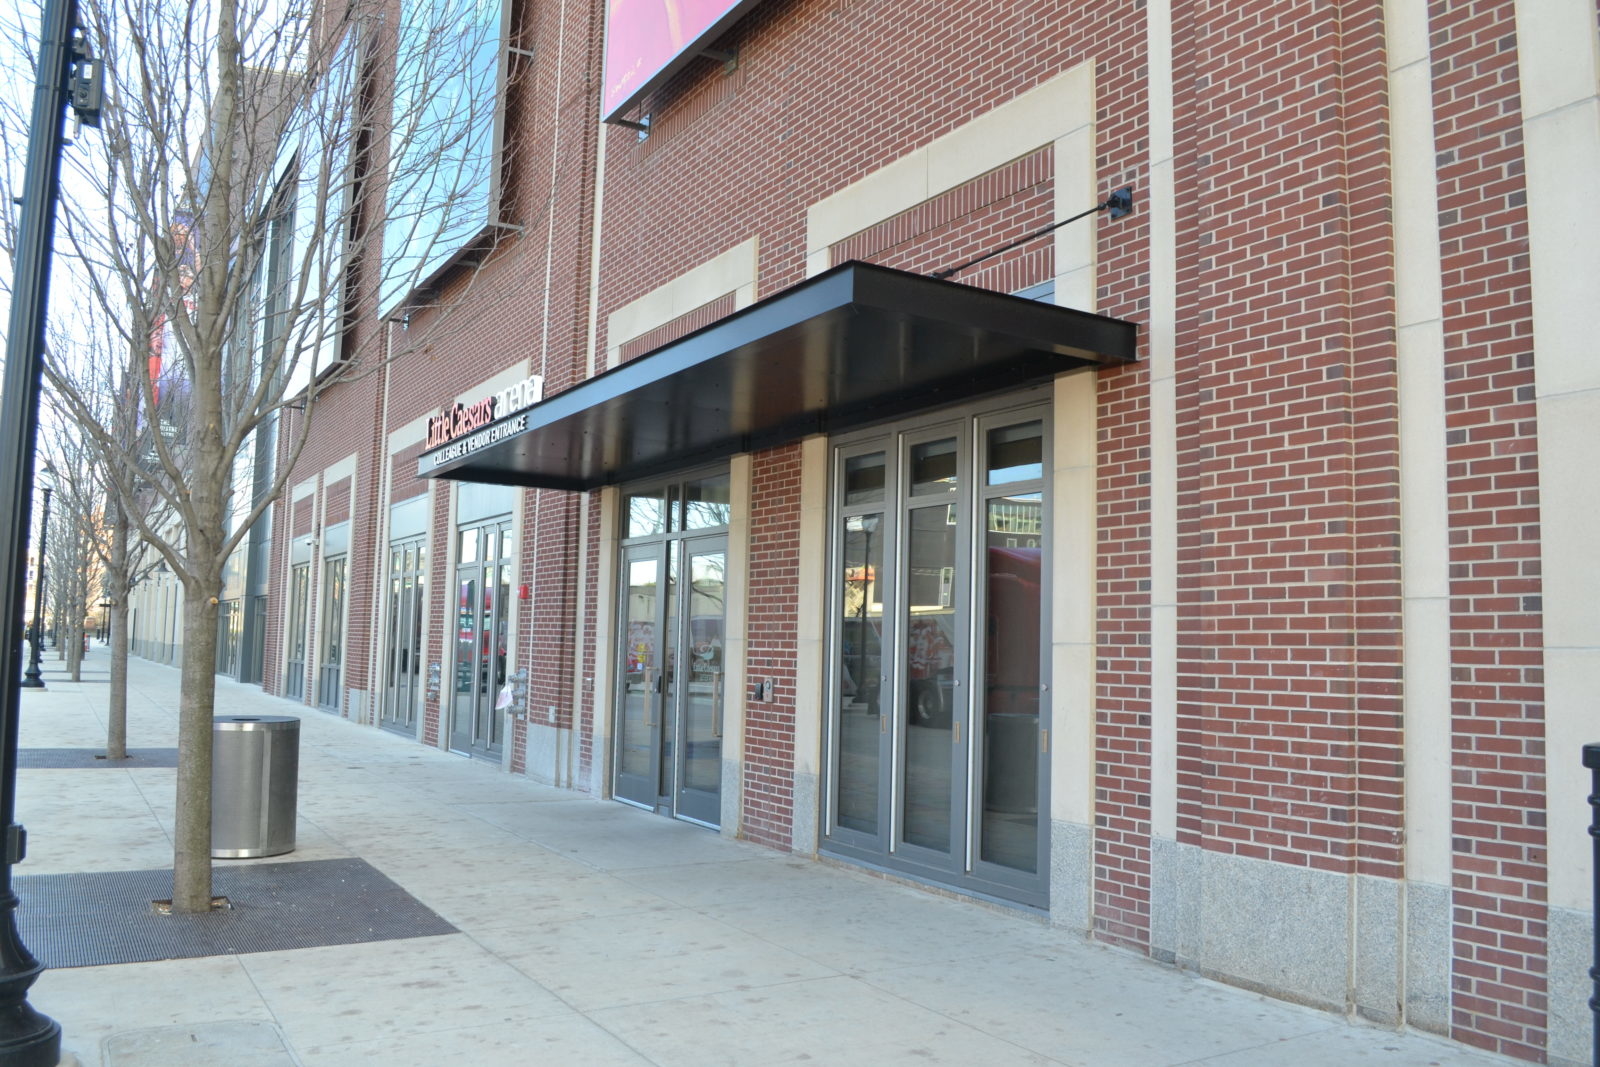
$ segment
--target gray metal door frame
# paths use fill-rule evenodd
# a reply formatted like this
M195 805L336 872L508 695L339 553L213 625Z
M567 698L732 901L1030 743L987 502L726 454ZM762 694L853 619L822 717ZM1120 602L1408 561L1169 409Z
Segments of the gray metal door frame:
M831 467L829 577L828 698L822 850L969 891L1042 907L1048 903L1048 854L1049 560L1048 556L1050 417L1047 394L945 411L835 440ZM1038 605L1037 627L1015 624L999 601L996 547L1009 541L993 529L1012 511L1040 526L1013 555L1038 569L1019 611ZM1040 422L1041 469L990 478L989 432ZM912 450L952 436L957 440L956 486L946 494L931 484L912 490ZM1036 642L1038 683L1030 686L995 664L1006 639ZM880 454L887 458L883 491L877 498L845 499L852 467ZM930 546L940 506L948 508L954 558L934 568ZM1003 783L988 772L991 766L1019 772ZM1031 832L1034 870L1025 870L1026 839ZM948 802L948 838L939 833L944 801ZM1036 669L1024 655L1011 661Z
M458 551L454 589L456 618L454 666L449 737L452 750L476 757L499 761L504 752L503 713L495 707L497 695L505 683L510 634L509 576L515 555L504 547L511 535L512 521L504 518L459 529L458 545L465 546L467 537L476 539L472 560L462 561L463 551Z
M385 728L408 734L415 732L421 697L423 650L421 646L422 623L426 605L426 537L416 537L391 543L384 666L384 699L379 723Z
M320 642L317 677L317 706L325 710L337 712L342 711L342 665L344 645L343 640L347 602L348 556L339 554L323 561L322 610L320 614Z
M613 797L667 815L715 828L721 821L721 743L727 700L723 654L726 619L727 506L696 495L698 488L720 482L726 491L726 468L695 473L624 495L626 514L635 499L661 507L659 528L628 538L624 532L615 620L619 660L614 698L616 710Z
M286 633L286 659L284 689L285 698L301 701L305 695L310 575L310 562L296 564L291 568L290 589Z

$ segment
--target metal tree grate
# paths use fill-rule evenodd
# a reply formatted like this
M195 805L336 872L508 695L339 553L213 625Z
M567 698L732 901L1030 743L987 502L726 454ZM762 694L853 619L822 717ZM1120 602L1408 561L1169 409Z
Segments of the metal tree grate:
M21 903L16 916L24 942L47 968L67 968L284 950L452 934L457 929L362 859L339 859L216 867L212 892L228 898L233 907L199 915L157 915L151 901L172 896L171 870L156 870L24 876L15 879Z
M178 750L174 748L151 748L129 749L127 760L106 760L102 749L86 748L31 748L18 750L18 769L73 769L96 768L134 769L143 768L176 768Z

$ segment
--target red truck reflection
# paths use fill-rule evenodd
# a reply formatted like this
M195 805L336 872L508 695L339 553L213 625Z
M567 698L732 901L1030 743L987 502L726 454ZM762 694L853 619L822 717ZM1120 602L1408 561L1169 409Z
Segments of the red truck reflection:
M991 547L987 549L987 610L981 622L985 627L984 713L1037 714L1040 676L1041 549L1023 547ZM954 610L923 611L908 617L906 638L907 720L914 725L947 725L955 702L954 681L956 618ZM877 711L881 658L882 618L849 616L843 619L841 688L843 697Z

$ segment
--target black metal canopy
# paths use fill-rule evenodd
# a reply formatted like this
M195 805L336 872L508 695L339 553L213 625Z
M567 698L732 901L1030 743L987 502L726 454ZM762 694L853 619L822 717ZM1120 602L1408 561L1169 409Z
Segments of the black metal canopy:
M1132 323L860 262L848 262L552 397L519 415L491 426L471 450L444 448L422 455L418 475L476 482L576 490L614 484L739 453L772 447L818 432L834 432L1040 381L1075 367L1129 362L1135 357L1136 331ZM525 418L525 428L506 432Z

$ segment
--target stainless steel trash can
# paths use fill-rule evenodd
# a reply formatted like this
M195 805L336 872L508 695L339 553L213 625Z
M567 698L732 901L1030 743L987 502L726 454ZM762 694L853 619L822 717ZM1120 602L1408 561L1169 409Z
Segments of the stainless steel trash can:
M213 721L212 854L213 858L244 858L276 855L292 851L295 843L300 719L292 716L218 716Z

